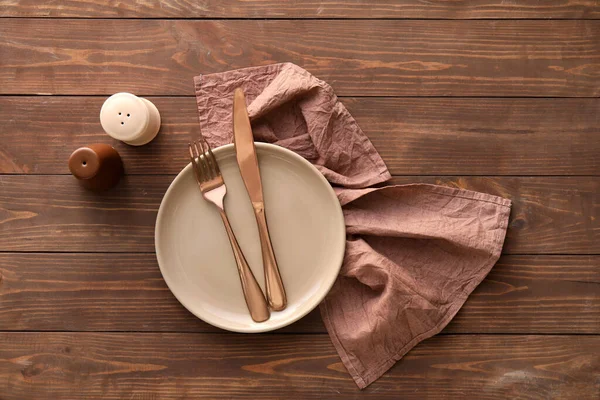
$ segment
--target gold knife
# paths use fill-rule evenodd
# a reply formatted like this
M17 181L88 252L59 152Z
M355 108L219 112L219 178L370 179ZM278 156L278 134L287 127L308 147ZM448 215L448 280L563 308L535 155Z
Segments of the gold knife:
M237 160L243 180L251 201L255 214L260 238L265 278L266 295L269 305L273 310L278 311L285 309L287 302L285 290L279 271L269 235L265 213L262 186L251 126L247 111L245 98L243 90L239 88L234 92L233 113L233 122L234 142Z

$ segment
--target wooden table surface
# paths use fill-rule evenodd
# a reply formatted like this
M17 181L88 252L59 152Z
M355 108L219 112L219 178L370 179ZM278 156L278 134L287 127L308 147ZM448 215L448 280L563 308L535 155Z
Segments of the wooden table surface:
M600 0L345 1L191 0L0 0L0 399L186 399L190 398L407 399L599 399L600 387ZM153 233L158 205L173 176L186 164L185 147L189 133L197 124L192 79L195 75L290 60L330 83L380 152L398 183L429 182L486 192L510 198L514 204L502 258L443 333L420 344L370 387L360 392L345 371L317 312L274 334L244 335L223 332L196 319L176 301L161 277L154 254ZM101 129L98 114L105 97L122 90L151 98L163 117L161 134L151 144L137 149L112 141ZM124 158L127 175L116 189L98 196L82 190L68 173L67 158L75 148L95 142L113 143Z

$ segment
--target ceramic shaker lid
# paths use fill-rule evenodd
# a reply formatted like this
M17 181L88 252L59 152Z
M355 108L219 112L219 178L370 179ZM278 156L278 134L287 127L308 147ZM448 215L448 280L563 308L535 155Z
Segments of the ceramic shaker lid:
M154 139L160 128L161 121L159 112L155 105L146 99L138 97L130 93L121 92L110 96L104 103L100 112L100 118L101 124L106 133L112 137L127 144L137 146L143 145Z
M123 174L123 165L119 154L111 145L100 143L82 147L74 151L69 158L68 165L71 172L86 188L93 190L106 190L116 185Z

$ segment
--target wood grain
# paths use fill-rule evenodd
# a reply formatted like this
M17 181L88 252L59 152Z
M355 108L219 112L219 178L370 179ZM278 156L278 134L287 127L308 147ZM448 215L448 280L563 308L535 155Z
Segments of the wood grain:
M473 0L462 2L404 0L400 2L395 0L380 0L365 2L348 1L344 2L328 0L318 1L299 1L247 0L242 2L233 0L207 0L200 2L189 0L124 0L117 3L107 0L74 0L62 1L58 4L54 2L42 2L35 0L0 0L0 17L57 17L102 18L356 18L360 19L373 18L408 18L425 19L429 18L450 19L507 18L589 18L600 18L600 5L597 1L547 0L541 3L535 0L521 0L508 2L497 0Z
M350 1L194 0L0 0L0 400L243 398L254 399L462 399L474 394L479 399L600 399L600 87L600 2L595 0ZM154 224L159 203L172 178L187 162L182 151L191 130L197 129L192 76L289 60L330 83L381 153L398 183L427 182L475 190L512 198L513 207L503 256L442 334L421 343L365 392L356 389L326 334L318 310L275 334L245 335L225 333L198 320L178 303L161 277L154 254ZM98 113L105 96L120 91L152 96L163 117L162 132L152 144L136 149L111 141L100 129ZM113 143L124 157L128 175L117 189L97 196L84 190L68 174L66 160L74 148L94 142Z
M437 336L422 343L412 350L384 376L365 390L360 392L350 379L327 335L120 334L70 333L0 333L0 381L4 383L2 400L41 399L153 399L218 398L279 399L284 393L286 398L319 399L463 399L466 393L477 393L477 398L483 400L503 398L536 399L594 399L600 392L600 336L497 336L479 335Z
M38 254L0 253L0 331L94 331L223 332L199 320L180 305L169 290L161 276L154 254ZM600 256L503 256L488 276L470 297L444 333L491 333L600 334ZM282 330L289 333L326 333L318 309L300 321Z
M550 99L391 98L342 98L343 102L378 149L393 174L402 175L600 175L600 99ZM96 142L112 143L124 158L127 174L175 174L186 161L185 149L190 133L197 130L197 116L195 99L191 97L150 97L160 110L162 119L161 133L151 144L141 147L131 147L110 139L101 129L98 114L105 97L61 97L22 96L16 97L0 97L0 173L69 174L66 161L74 148Z
M339 96L526 96L591 97L600 95L598 72L600 60L600 21L586 20L526 21L421 21L403 20L399 21L337 20L227 20L205 21L165 20L97 20L5 19L0 26L0 94L110 94L124 90L141 95L193 95L192 77L196 75L276 62L294 62L331 84Z
M94 194L81 188L72 176L6 175L0 177L0 251L154 252L154 225L159 203L174 176L127 176L114 190L101 194ZM390 183L403 184L420 182L439 184L494 194L512 199L514 203L504 248L505 254L600 254L600 178L580 177L415 177L395 177Z
M600 254L600 178L579 178L571 177L537 178L451 177L436 178L418 179L421 181L493 194L513 200L509 225L503 249L504 254ZM417 181L412 177L395 177L390 183L405 184ZM574 217L572 221L569 215Z

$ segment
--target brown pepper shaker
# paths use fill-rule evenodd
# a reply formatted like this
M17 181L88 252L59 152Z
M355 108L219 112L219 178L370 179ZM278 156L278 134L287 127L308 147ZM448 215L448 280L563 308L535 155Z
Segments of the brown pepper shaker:
M123 174L123 164L119 153L110 145L100 143L82 147L74 151L71 155L68 162L71 173L87 188L91 190L98 191L106 190L116 185Z

